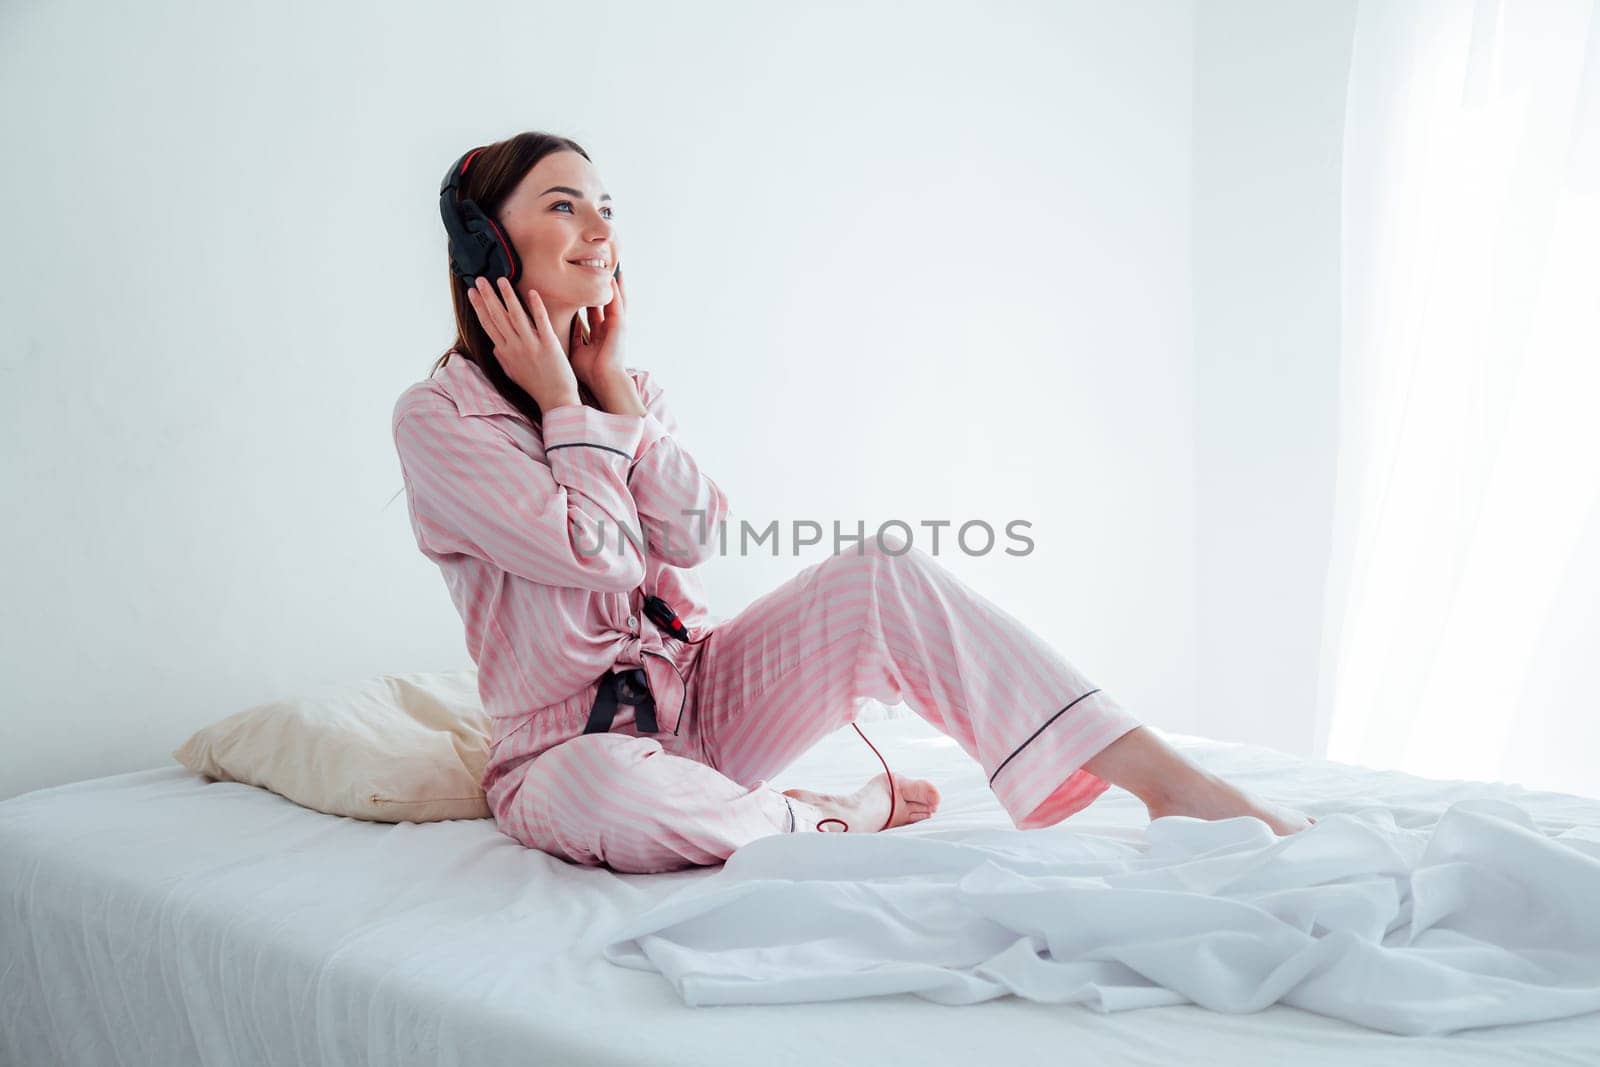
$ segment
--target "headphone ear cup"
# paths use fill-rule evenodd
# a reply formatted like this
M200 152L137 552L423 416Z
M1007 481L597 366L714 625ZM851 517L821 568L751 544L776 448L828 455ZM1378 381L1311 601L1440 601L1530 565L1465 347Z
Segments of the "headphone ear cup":
M521 271L520 260L513 245L493 219L486 215L473 200L467 199L460 202L458 210L464 228L470 236L474 261L479 264L478 273L490 278L507 277L514 286L520 281Z

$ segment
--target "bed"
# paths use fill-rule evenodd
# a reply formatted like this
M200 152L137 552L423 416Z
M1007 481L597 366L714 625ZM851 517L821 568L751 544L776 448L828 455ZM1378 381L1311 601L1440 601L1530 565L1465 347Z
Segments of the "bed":
M1600 1063L1600 1013L1425 1037L1386 1033L1281 1004L1243 1015L1186 1004L1110 1012L1010 997L957 1007L903 994L811 1003L688 1006L664 976L609 962L603 949L629 919L719 873L717 867L646 876L581 868L521 847L485 820L384 824L321 814L254 786L207 780L175 765L43 789L0 802L0 1064L325 1064L790 1064L883 1063L894 1057L926 1064L1036 1062L1069 1056L1079 1063ZM1263 748L1165 732L1164 737L1207 769L1319 817L1381 803L1401 826L1426 827L1458 799L1511 799L1547 833L1600 831L1600 801L1489 783L1435 781L1291 756ZM975 762L917 717L861 722L896 773L935 779L945 799L936 817L889 834L951 836L1011 829ZM828 737L770 783L779 789L851 790L881 767L852 729ZM1114 788L1060 828L1123 843L1139 841L1149 823L1137 798Z

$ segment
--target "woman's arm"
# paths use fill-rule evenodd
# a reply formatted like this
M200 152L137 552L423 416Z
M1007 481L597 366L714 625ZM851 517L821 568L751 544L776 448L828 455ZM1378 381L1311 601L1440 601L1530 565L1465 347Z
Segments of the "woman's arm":
M642 436L625 480L645 527L649 550L673 566L690 567L709 559L715 552L719 525L730 513L727 497L713 480L704 474L691 454L676 439L678 424L662 399L663 391L646 371L637 371L637 386L632 375L599 382L594 391L606 411L637 416L642 420Z
M542 584L626 593L643 583L646 561L636 540L641 522L627 486L627 472L642 435L641 421L575 405L560 406L544 413L545 463L523 452L509 436L484 418L461 415L443 397L438 404L401 401L394 414L392 429L420 541L438 554L458 553L489 561L503 570Z

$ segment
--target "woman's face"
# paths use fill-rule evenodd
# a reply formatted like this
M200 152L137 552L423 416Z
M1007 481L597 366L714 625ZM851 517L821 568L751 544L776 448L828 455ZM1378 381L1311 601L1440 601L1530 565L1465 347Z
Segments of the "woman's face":
M576 152L565 150L548 155L526 174L499 211L499 221L522 261L523 274L517 285L525 299L527 288L536 289L548 309L604 306L611 300L611 279L619 258L611 202L592 163ZM581 265L582 260L599 260L604 266Z

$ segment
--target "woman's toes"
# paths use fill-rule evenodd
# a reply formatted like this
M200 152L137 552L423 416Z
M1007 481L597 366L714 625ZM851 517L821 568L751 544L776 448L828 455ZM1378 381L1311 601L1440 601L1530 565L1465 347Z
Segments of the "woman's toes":
M937 810L941 798L937 787L930 780L914 779L903 779L896 776L896 808L892 826L903 825L928 818Z

